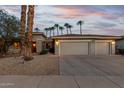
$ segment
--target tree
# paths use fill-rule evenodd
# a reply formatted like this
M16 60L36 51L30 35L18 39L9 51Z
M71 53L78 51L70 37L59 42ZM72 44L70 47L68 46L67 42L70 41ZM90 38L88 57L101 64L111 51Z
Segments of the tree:
M54 26L57 30L57 35L59 35L59 24L55 24Z
M28 8L27 21L27 28L28 38L27 36L25 45L26 49L26 52L24 58L26 60L32 60L33 59L32 50L32 35L33 29L33 25L34 21L33 23L34 19L34 5L29 5Z
M68 28L69 24L67 23L65 23L64 26L66 27L67 33L68 35Z
M52 32L52 28L50 27L49 26L50 36L51 37Z
M72 34L72 32L71 28L74 27L72 25L68 25L69 31L70 29L70 34Z
M80 34L82 34L82 24L84 24L84 21L79 20L77 23L78 26L79 24L80 28Z
M26 52L25 45L25 34L26 30L25 32L26 26L26 12L27 6L26 5L22 5L21 8L21 30L20 34L21 40L21 53L24 58Z
M4 10L0 10L0 32L2 39L4 39L5 42L4 43L3 50L5 54L7 52L10 45L12 45L13 42L12 42L14 38L18 38L18 36L20 28L20 20L16 17L12 15L8 14L8 12Z
M41 31L40 30L37 26L34 30L37 32Z
M55 31L54 33L55 27L51 27L53 34L54 37L55 35Z
M63 35L63 33L64 27L60 26L59 28L61 32L61 35Z
M48 32L49 30L50 29L46 28L44 29L46 33L46 38L48 36Z

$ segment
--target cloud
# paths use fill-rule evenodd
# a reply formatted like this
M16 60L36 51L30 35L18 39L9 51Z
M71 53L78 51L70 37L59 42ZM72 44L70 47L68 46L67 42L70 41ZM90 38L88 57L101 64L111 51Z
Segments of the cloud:
M6 10L9 14L14 15L20 18L20 13L21 15L20 11L21 13L21 6L17 5L3 5L5 6L1 5L0 4L0 9L2 9Z
M100 22L96 22L98 23L94 24L94 28L99 28L100 29L107 28L111 28L116 26L116 24L114 23Z
M64 14L60 16L60 15L56 17L65 18L69 19L68 18L70 17L71 18L75 18L79 17L77 18L88 16L108 16L108 14L102 11L97 11L96 9L92 8L92 5L91 7L87 6L83 6L77 5L79 6L52 6L58 9L58 11L61 11L59 12Z
M72 29L75 33L79 33L79 26L76 25L76 22L81 19L84 20L85 24L83 25L83 29L84 33L103 34L110 34L114 35L119 34L123 34L124 36L124 30L123 26L124 22L123 23L124 17L123 18L124 12L124 5L119 5L115 6L111 5L107 6L109 5L101 6L103 5L56 5L54 6L36 6L35 9L35 17L34 28L37 27L41 28L39 29L43 29L46 27L52 26L56 23L57 23L63 26L64 23L67 22L73 25L73 29ZM15 6L9 5L11 6L5 6L1 5L0 8L0 9L4 9L9 12L8 13L16 16L20 18L21 10L21 6Z

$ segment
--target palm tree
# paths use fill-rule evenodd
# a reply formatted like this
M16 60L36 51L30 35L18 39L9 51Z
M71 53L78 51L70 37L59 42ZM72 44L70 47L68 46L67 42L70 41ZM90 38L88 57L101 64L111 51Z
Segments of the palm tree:
M55 31L54 33L55 27L51 27L51 28L53 32L53 36L55 36Z
M66 27L67 33L68 35L68 28L69 24L67 23L65 23L64 26Z
M61 32L61 36L63 33L64 27L60 26L59 28Z
M70 25L68 27L70 31L70 34L72 34L71 28L74 26Z
M25 56L25 50L26 52L25 45L25 35L26 21L26 12L27 6L26 5L22 5L21 8L21 30L20 28L21 32L20 30L21 43L21 52L22 56Z
M27 22L27 29L28 37L26 41L26 51L25 60L29 60L33 59L32 50L32 35L33 29L33 25L34 21L33 23L34 17L34 5L29 5L28 8Z
M52 32L52 28L50 27L49 26L50 36L51 37Z
M84 24L84 21L79 20L77 23L78 26L79 24L80 28L80 34L82 34L82 24Z
M50 29L46 28L44 29L46 33L46 37L49 36L47 35L49 30Z
M41 31L40 30L37 26L34 30L37 32Z
M54 27L57 28L57 35L59 35L59 24L55 24Z

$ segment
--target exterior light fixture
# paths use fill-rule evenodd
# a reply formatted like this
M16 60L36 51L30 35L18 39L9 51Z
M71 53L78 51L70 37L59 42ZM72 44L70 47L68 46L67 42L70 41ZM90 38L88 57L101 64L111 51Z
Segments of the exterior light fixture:
M14 46L14 48L18 48L18 45L15 41Z
M36 47L36 45L37 44L33 43L33 47Z
M55 42L57 46L59 45L59 41L57 39L56 42Z
M115 41L110 42L113 44L115 44Z

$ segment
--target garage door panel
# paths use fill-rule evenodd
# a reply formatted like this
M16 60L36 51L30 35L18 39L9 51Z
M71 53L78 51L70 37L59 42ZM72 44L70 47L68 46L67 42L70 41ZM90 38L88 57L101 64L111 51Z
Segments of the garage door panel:
M103 43L96 43L95 48L96 55L109 55L109 43L105 42L106 43L101 42Z
M65 43L61 43L60 48L60 54L63 55L88 55L88 42L82 42L84 43L80 42L72 42L74 43L70 42L63 42Z

